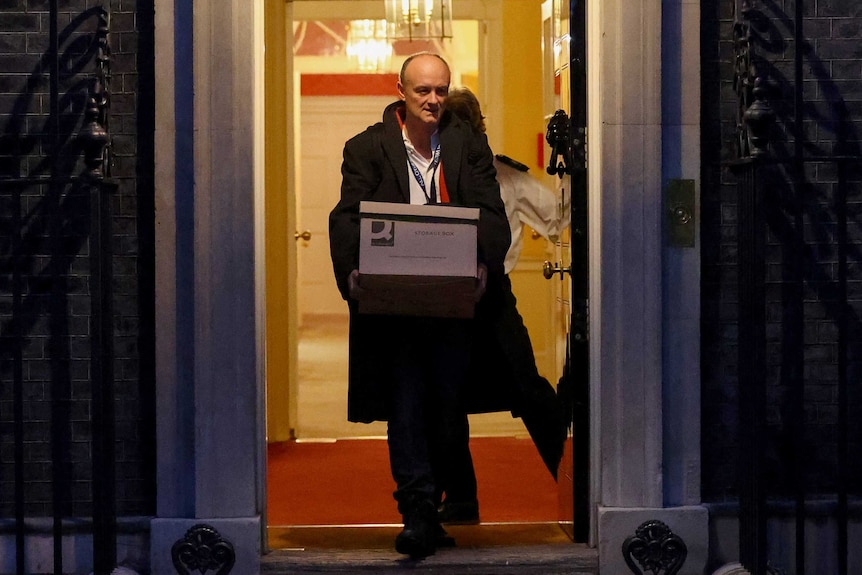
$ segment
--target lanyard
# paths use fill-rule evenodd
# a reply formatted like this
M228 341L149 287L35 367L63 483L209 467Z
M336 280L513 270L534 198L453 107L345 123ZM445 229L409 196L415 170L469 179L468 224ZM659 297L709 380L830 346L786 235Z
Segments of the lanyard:
M429 204L434 204L438 203L434 178L440 159L440 144L438 143L434 150L433 157L429 167L431 174L431 188L430 195L427 191L423 176L408 155L408 161L414 176L422 191L426 199Z

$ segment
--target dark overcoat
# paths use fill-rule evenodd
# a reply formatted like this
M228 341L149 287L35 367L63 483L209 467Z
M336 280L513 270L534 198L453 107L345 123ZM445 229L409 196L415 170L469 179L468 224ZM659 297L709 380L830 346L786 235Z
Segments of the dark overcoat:
M348 298L348 275L359 266L360 201L409 203L409 180L407 156L396 111L405 107L399 100L385 109L382 122L373 125L347 142L343 152L341 197L329 218L330 248L336 282L343 297L348 303L350 313L348 419L355 422L368 422L387 419L385 396L391 380L389 370L391 351L375 344L375 334L388 325L384 317L357 313L357 302ZM489 294L496 292L504 273L503 262L511 240L510 231L493 164L493 156L485 135L474 133L468 125L453 115L444 113L438 126L443 176L452 205L479 208L478 241L478 261L486 265L489 272ZM508 410L508 392L488 394L471 390L468 405L471 412ZM475 338L490 338L477 329ZM467 322L467 329L476 330L475 322Z

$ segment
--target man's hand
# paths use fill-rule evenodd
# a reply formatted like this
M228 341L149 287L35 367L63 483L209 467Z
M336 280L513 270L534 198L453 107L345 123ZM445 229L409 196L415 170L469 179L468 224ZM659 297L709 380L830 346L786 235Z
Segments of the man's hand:
M478 302L485 293L487 286L487 277L488 271L486 266L480 263L477 267L476 278L476 289L474 293L474 301Z
M364 294L365 290L360 287L359 280L360 275L358 270L354 268L348 277L348 281L349 295L351 299L357 300L361 300Z

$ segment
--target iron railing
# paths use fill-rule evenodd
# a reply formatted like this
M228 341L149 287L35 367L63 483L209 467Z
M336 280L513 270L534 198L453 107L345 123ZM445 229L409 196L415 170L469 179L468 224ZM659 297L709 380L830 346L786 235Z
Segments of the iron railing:
M10 208L4 216L8 250L3 267L8 270L12 312L3 326L2 359L7 365L0 374L11 373L14 470L14 530L17 574L28 574L27 539L45 523L28 514L29 477L25 434L33 409L28 400L24 355L32 336L27 331L38 322L39 316L46 317L49 333L44 354L50 363L50 499L54 573L64 573L63 536L82 530L92 532L94 574L109 574L116 565L115 432L114 402L111 219L111 198L117 186L110 179L109 111L110 79L109 12L99 5L76 16L61 32L58 0L49 0L49 48L33 76L49 75L50 110L40 146L33 147L43 155L27 159L36 167L27 175L0 174L0 198ZM70 516L78 472L69 457L73 422L81 416L72 412L73 380L68 338L69 308L68 278L76 250L83 249L86 240L89 251L89 415L90 475L92 522ZM87 207L86 229L76 235L81 244L69 246L69 230ZM81 32L85 23L97 22L93 33ZM69 132L70 121L80 125L76 135ZM37 261L49 262L40 272ZM61 95L61 82L67 87Z
M848 295L848 193L851 183L847 170L862 165L862 158L847 135L849 124L837 89L832 124L837 127L827 153L818 153L818 145L806 137L805 70L812 71L821 83L829 81L825 68L819 71L815 53L803 34L807 1L796 0L793 14L764 14L754 0L737 0L734 24L735 86L738 104L736 161L731 165L738 182L738 286L739 292L738 347L739 534L740 562L752 575L780 572L771 554L768 523L790 505L794 528L793 574L804 575L812 559L835 575L848 574L849 484L850 470L848 425L851 407L848 394L849 324L855 317ZM834 439L828 447L834 447L835 490L825 493L822 484L812 487L804 446L814 441L808 418L805 305L813 292L833 322L836 365ZM835 255L827 270L821 269L806 239L813 193L820 186L832 203L824 208L834 219L834 234L830 243ZM792 104L773 99L780 76L765 49L758 51L764 38L780 38L771 29L777 23L791 23L794 50L792 86L785 81L783 93L792 93ZM769 360L768 325L780 324L780 383L787 392L779 408L782 429L771 431L768 410L777 408L768 393L770 377L775 377ZM815 499L834 522L834 557L821 546L817 557L806 558L807 524L811 522ZM768 315L768 283L780 284L780 313ZM767 269L767 251L776 244L780 250L780 279ZM810 174L820 172L834 168L834 182L811 181ZM780 487L769 466L778 464L790 478ZM775 435L780 435L787 449L775 450ZM783 128L788 138L771 138Z

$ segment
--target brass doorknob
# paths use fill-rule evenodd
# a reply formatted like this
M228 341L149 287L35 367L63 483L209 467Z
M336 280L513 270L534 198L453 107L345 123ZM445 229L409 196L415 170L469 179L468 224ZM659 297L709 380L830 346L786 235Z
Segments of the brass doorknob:
M551 279L555 274L559 273L562 281L564 274L571 273L571 267L562 267L558 264L553 264L549 261L543 261L543 276L547 279Z
M310 230L306 230L301 233L299 232L295 232L295 239L297 240L301 239L305 241L309 241L310 240L312 236Z

